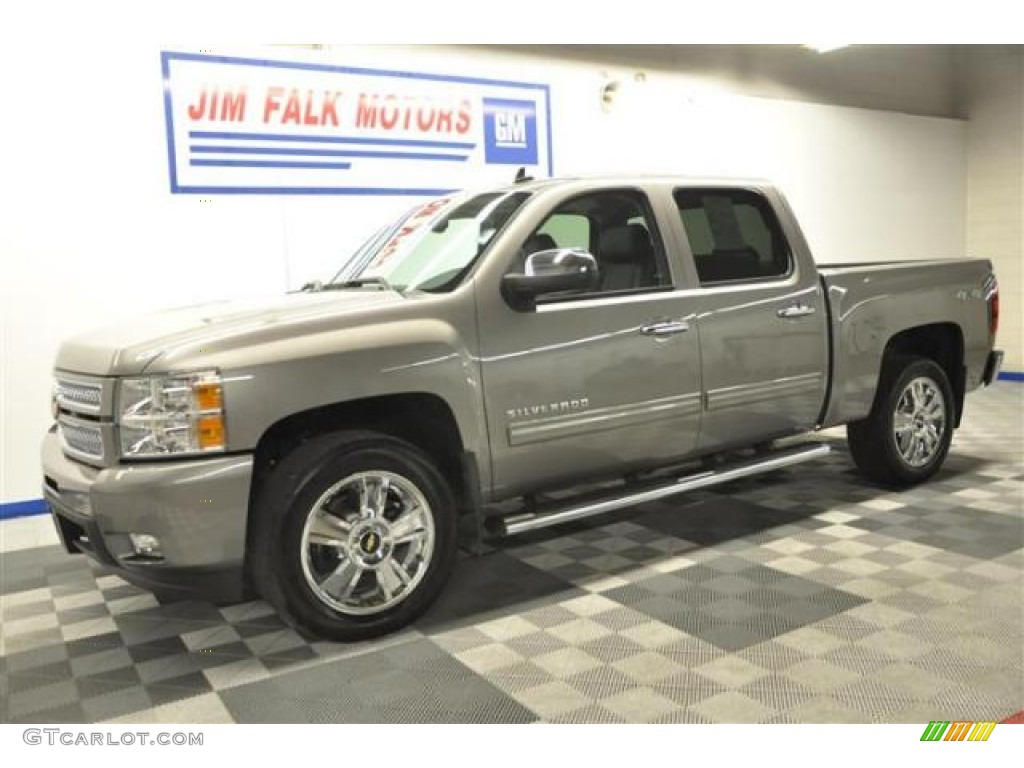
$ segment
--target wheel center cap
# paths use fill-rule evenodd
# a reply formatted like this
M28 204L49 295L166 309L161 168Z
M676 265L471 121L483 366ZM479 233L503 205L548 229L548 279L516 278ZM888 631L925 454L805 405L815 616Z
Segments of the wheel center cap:
M381 537L374 531L368 531L360 538L359 545L365 555L373 555L378 551L381 545Z
M357 527L353 532L349 540L349 550L363 567L373 567L378 565L390 555L392 547L387 526L381 520L373 520Z

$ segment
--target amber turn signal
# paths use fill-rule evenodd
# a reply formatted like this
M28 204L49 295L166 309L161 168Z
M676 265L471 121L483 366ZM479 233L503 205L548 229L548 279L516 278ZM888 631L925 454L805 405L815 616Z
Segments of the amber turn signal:
M196 425L197 442L201 450L222 449L225 445L225 428L223 415L202 416L197 420Z
M199 409L203 411L216 410L222 409L223 405L223 400L222 385L218 382L200 382L194 385L194 391Z

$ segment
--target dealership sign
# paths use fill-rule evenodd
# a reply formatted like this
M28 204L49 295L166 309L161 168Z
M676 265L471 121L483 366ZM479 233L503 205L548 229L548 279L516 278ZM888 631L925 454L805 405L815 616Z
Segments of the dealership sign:
M532 175L552 173L549 89L546 85L454 76L163 51L162 60L170 183L172 193L213 193L431 195L479 184L483 169L523 167Z

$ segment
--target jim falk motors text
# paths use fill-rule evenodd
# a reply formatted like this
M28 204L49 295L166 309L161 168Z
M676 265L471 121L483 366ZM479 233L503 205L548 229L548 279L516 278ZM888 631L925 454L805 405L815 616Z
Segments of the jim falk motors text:
M448 99L390 93L362 93L350 95L343 91L290 88L271 86L253 98L247 87L227 88L204 86L187 108L187 116L195 122L244 123L257 116L264 125L326 127L415 131L425 133L466 135L472 128L473 114L471 101L464 98Z

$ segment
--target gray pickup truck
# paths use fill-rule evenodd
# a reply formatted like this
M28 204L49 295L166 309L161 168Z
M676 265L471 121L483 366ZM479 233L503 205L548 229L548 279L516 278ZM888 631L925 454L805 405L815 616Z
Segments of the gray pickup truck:
M893 487L921 482L940 469L962 415L965 393L995 379L1002 357L994 349L999 293L990 262L983 260L919 261L818 267L783 196L769 184L647 178L528 181L482 193L457 194L422 204L367 241L331 281L267 300L227 302L163 312L66 341L55 363L54 424L42 445L43 489L65 546L150 589L228 602L258 592L305 634L348 640L379 635L410 623L436 599L454 567L458 547L593 515L814 459L829 449L825 442L784 439L846 423L852 457L867 478Z

